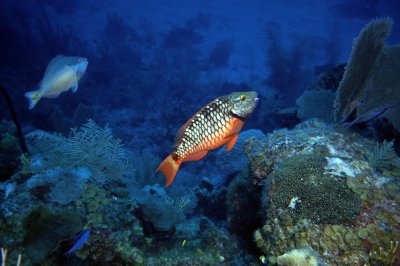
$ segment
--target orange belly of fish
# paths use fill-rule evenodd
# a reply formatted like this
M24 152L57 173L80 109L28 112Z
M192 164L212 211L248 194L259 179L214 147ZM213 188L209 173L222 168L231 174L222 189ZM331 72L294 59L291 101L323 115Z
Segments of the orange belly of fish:
M216 149L230 142L234 138L235 143L237 136L244 124L245 123L241 120L233 117L226 127L219 129L219 131L212 133L204 138L194 151L190 152L188 155L196 153L203 151L208 151ZM233 143L231 148L227 146L227 150L229 150L233 147L234 143ZM184 161L188 161L186 158Z
M194 152L196 152L203 150L207 150L208 151L216 149L222 146L228 142L231 137L228 133L228 131L222 131L222 129L220 133L219 131L214 137L212 135L206 138L200 143L199 148Z
M226 126L222 128L218 131L204 137L196 147L187 152L183 157L179 157L175 151L167 157L160 165L157 170L162 172L166 178L166 186L170 185L174 179L181 163L185 162L201 160L210 150L216 149L226 144L226 150L229 151L232 149L236 142L239 133L245 122L237 118L233 118Z

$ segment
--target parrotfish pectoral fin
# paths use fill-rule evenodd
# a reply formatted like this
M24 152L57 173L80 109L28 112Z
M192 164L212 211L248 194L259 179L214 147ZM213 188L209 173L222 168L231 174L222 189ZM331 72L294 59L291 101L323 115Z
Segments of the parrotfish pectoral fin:
M71 89L73 93L77 93L76 92L78 89L78 83L76 83Z
M28 99L29 103L29 109L32 110L40 99L41 97L39 96L39 92L37 91L32 91L25 93L24 97L25 96Z
M201 152L194 153L187 156L183 161L183 162L187 162L200 160L206 156L208 152L209 151L199 151Z
M157 171L161 171L164 175L166 179L166 187L168 187L173 181L179 169L180 165L180 163L176 162L173 158L171 153L162 163L161 163L157 170Z
M226 147L226 151L230 151L234 146L238 138L238 134L236 134L227 142Z

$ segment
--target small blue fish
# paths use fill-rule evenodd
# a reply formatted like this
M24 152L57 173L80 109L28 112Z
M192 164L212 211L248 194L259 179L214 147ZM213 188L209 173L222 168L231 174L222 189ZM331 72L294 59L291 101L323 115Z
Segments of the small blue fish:
M378 221L378 224L385 232L390 233L392 232L392 228L386 223Z
M74 56L70 57L59 55L52 59L49 63L47 67L43 78L39 85L39 89L29 92L25 93L25 97L29 100L29 109L33 109L38 102L42 98L55 98L59 96L62 92L67 91L71 89L74 94L78 88L78 83L81 78L84 74L86 70L88 64L88 60L83 57L76 57Z
M90 236L90 230L88 229L78 232L73 238L73 245L68 251L64 253L64 255L69 256L70 256L74 255L76 251L80 249L88 240Z

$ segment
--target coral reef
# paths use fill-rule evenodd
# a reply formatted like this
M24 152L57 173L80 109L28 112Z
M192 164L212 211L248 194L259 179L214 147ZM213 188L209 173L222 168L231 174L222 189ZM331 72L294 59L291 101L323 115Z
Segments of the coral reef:
M48 197L48 200L52 202L56 202L60 204L67 205L72 202L78 200L85 184L91 176L91 171L87 168L82 167L76 168L65 168L57 167L55 168L48 169L43 173L34 175L27 180L26 185L28 189L35 193L35 191L41 191L40 196L43 198ZM49 191L48 195L43 191Z
M143 156L142 161L137 162L138 171L137 176L141 181L125 180L123 175L101 182L95 177L97 166L84 161L73 161L74 155L83 151L94 154L96 140L98 148L103 141L114 143L110 132L97 126L93 123L92 127L86 124L79 130L74 131L69 138L45 132L35 133L35 137L30 139L29 145L34 153L32 157L25 156L21 158L21 171L2 184L4 202L0 207L0 227L1 245L12 251L11 258L21 253L27 266L40 263L48 265L64 265L68 263L81 264L89 261L94 264L131 265L228 265L237 264L254 265L254 258L241 246L236 238L246 236L251 245L251 232L258 227L259 223L242 231L235 223L239 222L243 225L252 220L252 216L241 220L241 212L248 209L254 202L253 212L258 210L257 197L250 186L247 194L252 196L247 203L239 204L248 185L245 176L231 186L228 199L237 203L236 208L230 208L228 212L231 220L231 229L237 232L237 236L230 233L227 226L218 225L200 213L196 212L199 198L198 188L191 191L177 187L167 191L159 185L145 185L150 173L149 166L154 160L154 155ZM90 230L90 239L69 258L64 255L71 247L71 238L80 230ZM246 159L237 151L232 154L233 158L239 158L241 162L231 166L232 175L236 175L246 164ZM222 201L225 207L226 188L223 183L214 180L203 184L223 193ZM47 158L64 149L62 145L69 147L76 147L79 151L67 152L59 155L60 161L50 161L55 158ZM239 147L243 148L245 140L241 139ZM100 155L96 163L102 163ZM263 135L258 132L249 135ZM77 146L68 142L83 144ZM227 161L221 160L220 165Z
M399 164L391 166L391 171L376 171L373 166L374 162L367 154L376 144L372 141L338 127L327 127L322 123L315 120L311 120L298 125L293 131L279 130L262 139L248 141L245 150L250 162L249 176L259 175L260 182L264 183L263 204L264 225L254 232L253 239L258 248L270 263L275 264L280 256L294 249L312 249L318 257L328 265L371 264L383 264L389 261L394 266L399 260L399 254L396 250L395 240L400 238L400 231L396 226L400 220L400 212L397 206L398 198L398 178ZM302 209L302 204L310 204L306 209ZM319 200L318 204L312 204L313 200ZM273 158L273 163L264 158ZM324 182L329 185L324 188Z
M319 261L318 257L313 250L309 249L294 249L282 255L277 258L277 264L279 265L294 266L314 266L323 265Z
M277 211L287 211L295 222L301 219L306 219L314 223L333 224L352 224L355 218L359 214L360 208L360 198L347 186L346 181L340 178L336 179L329 175L324 175L324 169L328 165L323 151L314 150L313 154L295 155L286 159L276 167L276 170L269 176L272 180L269 196L270 200L268 208Z
M135 197L143 213L144 220L151 223L156 231L163 232L167 232L175 227L176 225L184 220L184 214L183 210L175 206L169 201L163 188L158 185L153 186L147 186L140 192Z

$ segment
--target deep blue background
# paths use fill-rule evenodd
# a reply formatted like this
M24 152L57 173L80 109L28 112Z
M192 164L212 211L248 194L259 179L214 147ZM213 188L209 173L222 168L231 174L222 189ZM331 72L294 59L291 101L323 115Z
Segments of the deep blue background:
M25 130L38 129L61 132L67 135L70 127L81 125L88 118L92 118L101 125L108 124L129 148L140 150L147 149L162 157L170 152L175 132L184 122L202 106L217 97L230 92L249 89L258 91L261 99L254 115L249 120L245 128L257 128L267 132L279 126L279 121L274 121L272 113L285 107L293 106L296 99L315 75L336 65L346 62L351 50L352 41L364 25L374 17L391 16L394 20L393 33L388 42L395 43L400 39L399 23L400 1L250 1L111 1L91 1L63 0L23 1L2 0L0 4L0 80L7 88L11 95ZM83 56L89 58L89 66L76 94L68 92L55 99L42 99L32 112L27 109L28 104L23 95L27 91L37 88L48 62L58 54ZM4 100L0 98L0 116L9 118Z

